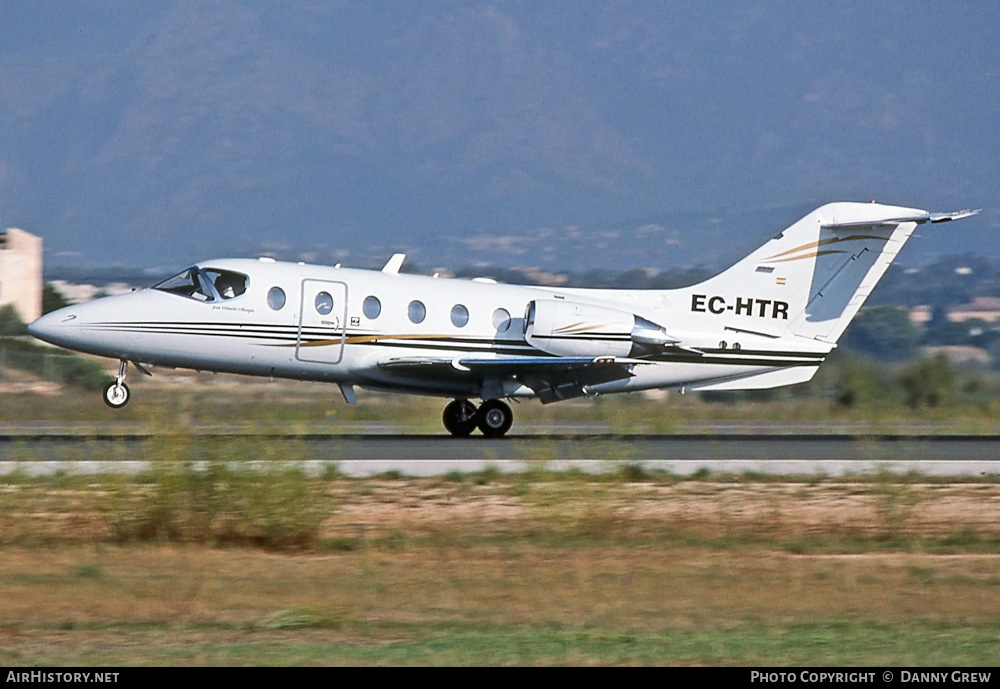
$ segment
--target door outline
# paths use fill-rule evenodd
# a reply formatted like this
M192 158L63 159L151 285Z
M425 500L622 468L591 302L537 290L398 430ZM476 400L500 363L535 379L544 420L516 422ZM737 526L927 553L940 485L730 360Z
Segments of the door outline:
M296 341L295 360L311 363L336 364L342 361L345 341L348 309L348 288L346 282L308 278L301 281L299 320ZM339 340L339 347L333 348L332 344L314 345L309 341L303 342L303 331L305 327L327 329L333 336L329 340ZM316 312L314 303L315 295L322 291L328 291L334 298L334 309L339 301L343 308L325 315ZM311 318L306 318L307 312Z

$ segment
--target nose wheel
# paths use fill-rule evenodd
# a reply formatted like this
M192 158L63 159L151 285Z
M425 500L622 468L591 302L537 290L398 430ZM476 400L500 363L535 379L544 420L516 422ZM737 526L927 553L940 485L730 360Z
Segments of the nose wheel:
M104 389L104 400L107 405L113 408L121 408L130 400L130 391L127 385L123 383L111 382Z
M120 408L126 405L130 398L130 391L128 387L124 382L127 366L127 362L123 360L120 363L118 375L114 381L105 386L103 393L103 398L106 404L113 408Z
M500 437L506 434L513 422L513 413L509 406L501 400L487 400L478 409L473 403L466 399L459 399L453 401L446 406L443 415L443 423L448 432L457 437L467 437L478 427L485 437Z

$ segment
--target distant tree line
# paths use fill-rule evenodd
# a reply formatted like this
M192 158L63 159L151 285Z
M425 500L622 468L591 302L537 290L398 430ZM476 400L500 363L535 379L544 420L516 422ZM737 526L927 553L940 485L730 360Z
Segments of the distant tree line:
M949 309L959 305L969 303L976 297L1000 297L1000 267L987 259L973 254L965 254L944 257L931 264L913 269L893 263L869 299L869 305L891 304L908 308L926 304L936 311Z

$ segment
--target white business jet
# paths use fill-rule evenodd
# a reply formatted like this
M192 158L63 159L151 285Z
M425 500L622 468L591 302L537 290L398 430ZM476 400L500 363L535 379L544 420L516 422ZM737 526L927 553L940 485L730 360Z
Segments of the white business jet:
M197 264L148 289L62 308L37 320L27 328L36 337L65 348L121 360L117 377L103 392L106 404L122 408L131 397L125 379L128 361L145 373L159 366L337 383L347 403L355 403L354 386L454 398L444 409L444 426L454 436L467 436L477 428L486 436L503 436L514 420L505 398L536 397L544 404L579 397L658 388L680 390L741 390L770 388L809 381L918 224L959 220L979 211L937 213L873 203L830 203L808 214L720 275L690 287L667 290L609 290L507 285L484 279L447 279L398 273L405 256L396 253L381 272L250 259L219 259Z

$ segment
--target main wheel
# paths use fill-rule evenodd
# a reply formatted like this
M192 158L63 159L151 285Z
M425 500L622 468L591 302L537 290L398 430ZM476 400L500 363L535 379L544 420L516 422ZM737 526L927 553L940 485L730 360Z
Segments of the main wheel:
M452 435L458 437L468 436L477 426L477 410L475 405L468 400L462 399L457 399L448 404L444 409L443 422L446 429Z
M107 405L113 408L120 408L126 405L130 398L130 391L127 385L123 383L111 382L104 388L103 395L104 400Z
M513 424L513 414L511 408L501 400L488 400L481 405L477 414L476 423L485 437L500 437L506 434Z

